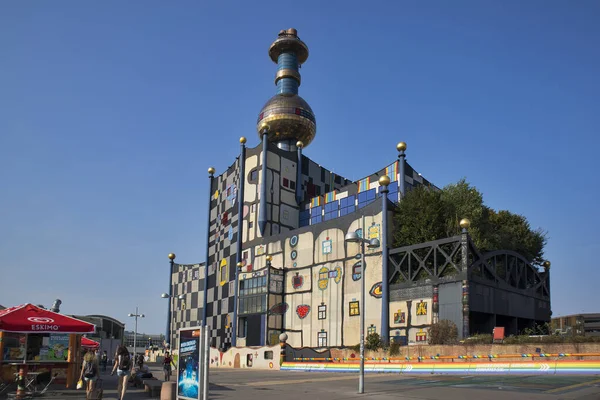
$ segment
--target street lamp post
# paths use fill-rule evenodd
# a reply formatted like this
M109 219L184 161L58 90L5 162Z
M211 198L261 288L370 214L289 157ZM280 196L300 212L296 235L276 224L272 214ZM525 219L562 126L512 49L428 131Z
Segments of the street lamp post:
M345 237L345 241L348 243L360 243L361 275L361 289L360 300L361 304L360 317L360 363L359 386L358 393L364 393L364 358L365 336L365 315L366 307L365 302L366 280L365 248L365 243L368 248L376 248L380 246L380 241L376 238L369 240L364 238L365 234L365 218L364 214L361 218L362 230L362 238L355 232L349 232Z
M172 282L174 265L174 261L177 256L173 253L169 253L168 257L170 261L169 280L169 288L168 297L170 298L172 295ZM170 342L171 336L171 300L169 300L168 308L167 321L167 325L165 339L165 347Z
M170 293L162 293L160 298L169 299L169 309L167 327L167 335L165 338L165 347L166 347L171 345L171 335L170 331L172 315L171 309L172 305L172 300L173 298L177 298L178 300L182 300L186 297L184 295L174 296Z
M143 314L139 314L139 311L137 305L135 314L129 313L128 316L130 317L134 317L135 319L134 341L134 361L136 356L137 350L137 324L138 318L143 318L146 316Z

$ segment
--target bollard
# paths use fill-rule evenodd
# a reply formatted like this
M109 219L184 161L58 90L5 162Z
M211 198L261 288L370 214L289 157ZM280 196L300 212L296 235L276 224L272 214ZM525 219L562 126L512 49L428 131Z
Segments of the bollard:
M162 384L160 396L160 400L175 400L176 398L176 383L174 382L163 382Z
M279 335L280 343L280 364L281 366L284 361L285 363L285 347L288 336L286 333L282 333Z

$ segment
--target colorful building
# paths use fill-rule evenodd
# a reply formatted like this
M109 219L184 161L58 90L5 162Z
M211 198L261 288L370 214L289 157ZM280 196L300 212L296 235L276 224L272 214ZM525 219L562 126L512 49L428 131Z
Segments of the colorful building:
M206 266L193 279L180 264L171 263L172 294L176 285L199 295L187 322L171 320L170 338L174 337L176 326L207 324L211 329L212 346L222 349L232 346L277 345L281 333L286 332L290 346L319 348L356 345L359 341L361 278L366 278L366 333L377 332L383 339L426 344L428 327L438 319L450 319L458 323L461 337L502 324L510 330L550 319L549 270L540 271L517 254L499 253L492 259L479 253L470 240L466 220L462 235L439 241L396 249L390 248L393 227L392 210L406 192L419 185L438 190L406 161L406 143L398 142L397 151L360 180L352 181L323 167L305 155L304 150L316 138L317 126L316 117L308 103L297 94L301 81L300 68L308 59L308 47L300 40L295 29L280 32L269 48L269 58L278 65L275 77L276 93L259 112L256 128L261 143L253 148L246 147L246 138L242 137L239 157L221 175L209 167L210 199ZM359 244L346 242L344 238L351 231L363 238L380 240L380 247L366 250L365 272L356 257L360 251ZM173 293L170 309L171 316L178 312L177 302ZM492 271L501 258L506 264L501 275L500 269ZM507 308L507 300L515 302Z

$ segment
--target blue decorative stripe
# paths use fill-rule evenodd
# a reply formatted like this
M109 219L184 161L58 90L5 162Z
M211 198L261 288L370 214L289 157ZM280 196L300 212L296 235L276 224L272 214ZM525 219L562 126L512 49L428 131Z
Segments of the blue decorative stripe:
M278 70L289 69L293 70L298 72L298 62L296 54L292 53L281 53L278 58ZM298 94L298 90L299 84L297 80L293 78L281 78L277 83L277 94L287 93Z

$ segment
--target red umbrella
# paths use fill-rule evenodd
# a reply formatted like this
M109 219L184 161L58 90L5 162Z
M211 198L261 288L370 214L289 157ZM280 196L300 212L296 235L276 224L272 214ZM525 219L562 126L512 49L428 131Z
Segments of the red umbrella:
M2 310L0 310L0 331L24 333L95 333L95 325L70 317L37 307L37 306L28 303L26 304Z
M101 344L93 340L83 337L81 338L81 343L82 347L86 348L95 349L99 348L100 345Z

